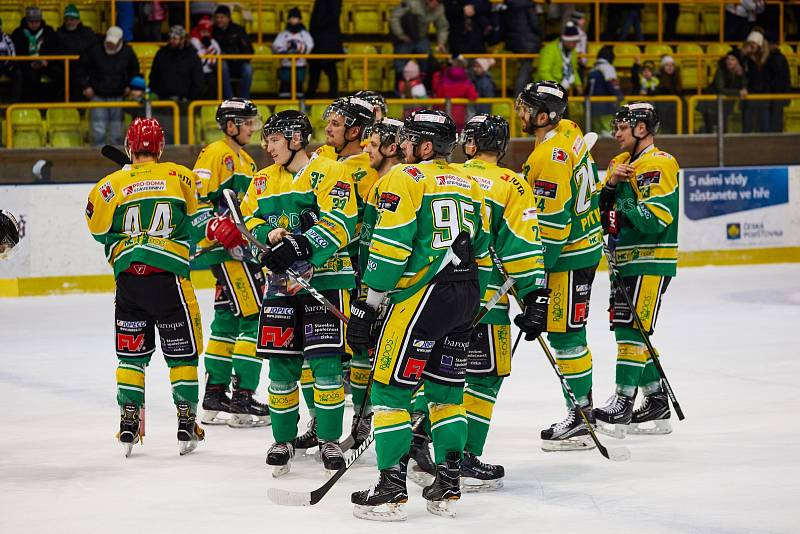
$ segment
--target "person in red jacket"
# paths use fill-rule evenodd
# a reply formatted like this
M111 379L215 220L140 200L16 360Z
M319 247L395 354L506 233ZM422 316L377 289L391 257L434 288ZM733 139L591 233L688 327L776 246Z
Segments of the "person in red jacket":
M434 96L438 98L467 98L471 100L476 100L479 95L473 83L469 78L467 70L467 61L461 56L456 56L450 60L449 66L440 72L434 73L432 83ZM466 118L466 105L462 104L453 104L450 111L450 115L453 119L459 131L463 128Z

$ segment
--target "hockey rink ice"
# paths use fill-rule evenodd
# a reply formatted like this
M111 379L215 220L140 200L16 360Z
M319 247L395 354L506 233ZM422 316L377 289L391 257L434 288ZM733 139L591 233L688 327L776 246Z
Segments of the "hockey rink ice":
M144 441L127 460L115 440L119 417L115 401L115 358L113 348L113 294L100 294L0 299L0 386L5 417L0 436L0 533L151 533L260 532L333 533L379 532L450 533L567 532L594 533L798 533L800 489L800 347L800 264L683 268L668 289L653 341L687 418L680 423L673 413L671 436L630 436L623 441L600 435L606 446L627 446L632 454L628 462L610 462L593 451L546 453L540 450L539 431L566 415L559 383L537 344L523 342L513 361L513 374L501 391L483 460L506 466L505 488L495 493L465 494L457 506L458 518L447 519L427 514L420 489L410 482L407 523L368 523L353 518L349 493L377 482L374 451L370 449L319 504L310 508L279 507L267 500L266 489L273 486L310 491L323 483L325 474L313 459L295 459L290 474L276 481L264 461L272 438L270 428L236 430L206 425L206 440L190 456L178 457L175 419L165 362L157 351L147 372L147 427ZM595 359L594 405L603 405L613 390L615 346L607 325L608 273L600 271L594 284L588 340ZM207 337L212 308L212 290L198 291ZM256 397L266 399L266 366ZM302 406L301 434L308 414ZM346 434L353 410L347 409Z

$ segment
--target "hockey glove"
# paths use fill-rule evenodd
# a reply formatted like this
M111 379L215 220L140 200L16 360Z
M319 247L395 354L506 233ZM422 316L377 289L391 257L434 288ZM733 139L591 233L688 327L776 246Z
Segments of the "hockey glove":
M616 187L609 184L606 184L601 191L599 202L599 207L601 211L610 211L614 209L616 200Z
M206 227L206 238L217 242L227 249L231 249L236 247L245 245L246 243L240 232L231 218L223 216L214 216L208 223Z
M313 226L319 221L319 217L314 211L308 211L300 215L300 229L302 233L304 233Z
M275 273L283 273L292 266L295 262L307 259L311 256L312 252L309 241L306 237L300 234L290 234L283 237L281 241L270 250L270 252L265 252L260 259L263 266Z
M601 224L604 231L606 233L613 236L617 236L625 221L625 216L623 212L616 210L611 210L609 211L601 211Z
M550 299L549 294L551 289L541 288L526 295L523 299L524 308L522 312L514 318L514 322L525 335L526 342L532 340L538 337L546 330L547 324L547 310Z
M346 331L346 336L347 342L354 351L366 352L373 348L372 335L373 327L377 319L378 311L367 303L365 299L359 298L351 303L350 316Z

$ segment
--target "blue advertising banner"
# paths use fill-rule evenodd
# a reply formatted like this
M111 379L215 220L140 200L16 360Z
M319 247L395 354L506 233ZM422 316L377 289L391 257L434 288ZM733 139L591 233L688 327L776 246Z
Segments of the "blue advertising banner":
M697 220L787 203L789 199L789 167L727 167L685 169L683 186L684 196L684 212L689 219Z

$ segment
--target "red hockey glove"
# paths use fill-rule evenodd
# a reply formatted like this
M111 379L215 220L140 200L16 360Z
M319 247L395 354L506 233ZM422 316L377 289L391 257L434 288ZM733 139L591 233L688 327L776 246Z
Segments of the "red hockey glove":
M246 243L240 232L231 218L220 216L216 216L210 220L206 228L206 237L211 240L215 240L227 249L245 245Z

